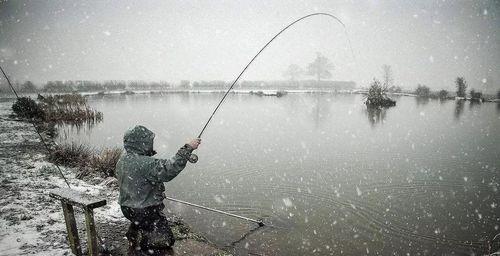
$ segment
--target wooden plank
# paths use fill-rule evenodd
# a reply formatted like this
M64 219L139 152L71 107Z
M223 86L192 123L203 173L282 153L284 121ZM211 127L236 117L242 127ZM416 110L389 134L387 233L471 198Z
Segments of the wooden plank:
M82 252L79 238L77 229L77 225L75 219L73 206L64 202L62 202L61 201L67 230L69 243L72 251L74 255L81 256Z
M88 255L94 256L95 255L99 255L99 247L96 229L95 225L94 220L93 210L88 208L86 209L85 210L85 218L87 235Z
M63 202L81 207L85 209L92 209L100 207L106 205L106 200L102 199L96 198L90 195L77 192L73 190L67 189L57 189L49 191L50 196Z

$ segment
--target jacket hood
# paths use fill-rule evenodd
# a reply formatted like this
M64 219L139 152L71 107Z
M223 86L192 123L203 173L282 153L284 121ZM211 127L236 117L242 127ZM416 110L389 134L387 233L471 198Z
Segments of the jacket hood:
M132 153L140 155L149 155L153 150L153 143L155 135L154 133L145 127L140 125L138 125L133 128L127 131L124 136L124 147L127 153Z

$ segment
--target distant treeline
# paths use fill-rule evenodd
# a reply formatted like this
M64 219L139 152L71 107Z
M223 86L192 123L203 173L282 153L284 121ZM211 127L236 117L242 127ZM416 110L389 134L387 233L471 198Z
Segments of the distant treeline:
M413 93L418 97L423 98L446 99L454 99L457 97L464 99L469 98L467 99L479 101L489 100L497 98L500 98L500 89L497 93L497 95L489 94L484 94L480 91L475 91L477 90L471 88L468 95L467 92L468 84L464 77L458 77L455 79L456 91L454 92L450 92L444 89L437 91L433 91L428 87L418 83L417 87Z
M351 90L356 88L356 83L352 81L328 81L306 80L291 81L289 80L277 80L273 81L243 81L239 82L235 87L237 89L277 89L275 88L284 89L301 89L344 90ZM230 86L231 82L221 81L195 81L189 84L187 82L189 81L182 81L180 86L185 88L202 89L206 88L213 89L224 89Z
M217 80L213 81L194 81L182 80L179 84L175 85L164 81L157 82L113 80L100 82L101 81L90 81L80 80L76 81L68 80L66 81L48 81L47 83L37 86L29 80L23 83L14 82L15 90L21 92L40 92L59 93L82 92L117 91L130 90L157 90L180 89L226 89L230 86L231 82ZM281 81L241 81L234 87L237 89L310 89L333 90L350 90L356 88L356 83L352 81L322 81L310 80L288 81ZM11 89L5 84L0 85L0 92L7 92Z
M76 81L69 80L65 81L50 81L40 86L35 86L30 80L23 83L14 83L15 90L22 92L89 92L102 91L125 90L129 89L142 90L158 90L171 88L171 84L163 81L157 82L133 81L127 81L113 80L101 82L97 81L88 81L82 80ZM5 85L1 85L0 91L5 91L10 89Z

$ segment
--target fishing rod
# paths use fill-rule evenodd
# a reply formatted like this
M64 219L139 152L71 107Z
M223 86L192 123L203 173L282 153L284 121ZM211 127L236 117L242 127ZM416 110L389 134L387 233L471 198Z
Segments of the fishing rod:
M49 154L52 152L42 136L34 122L34 120L30 119L30 123L32 124L42 143ZM0 65L0 69L3 75L7 81L10 88L15 95L18 100L20 99L20 98L15 89L11 83L8 77L1 66ZM69 189L71 187L68 181L60 168L57 163L52 163L55 165L61 176L64 180Z
M164 197L168 200L179 203L195 207L214 212L218 213L237 218L251 222L258 224L260 228L261 227L265 225L262 219L257 220L250 218L242 216L227 212L215 209L200 205L184 201L169 197Z
M265 49L281 34L288 29L297 23L310 17L317 16L324 16L332 18L341 24L344 29L347 38L351 53L354 59L354 54L347 30L346 26L340 19L333 15L328 13L319 12L315 13L309 14L297 19L289 24L283 28L268 41L253 57L247 64L232 83L228 90L225 93L220 101L217 105L208 119L197 137L197 138L201 138L208 125L217 111L220 107L226 98L229 93L244 73L253 62L263 51ZM192 163L196 163L198 160L198 156L194 154L191 154L188 160Z
M243 69L234 80L231 85L225 93L222 98L216 106L212 113L204 125L197 138L201 138L201 137L208 126L213 117L224 101L229 93L244 73L253 62L278 36L291 27L297 23L301 21L310 17L317 16L326 16L332 18L341 24L344 29L353 59L355 59L354 54L347 30L345 24L338 18L332 14L319 12L306 15L297 19L289 24L283 28L268 41L253 57L246 65ZM265 225L262 220L257 220L242 216L218 210L172 198L166 196L166 199L172 201L188 205L199 208L218 213L226 215L245 220L250 222L257 223L261 227ZM188 159L190 163L196 163L198 160L198 156L195 154L191 154Z

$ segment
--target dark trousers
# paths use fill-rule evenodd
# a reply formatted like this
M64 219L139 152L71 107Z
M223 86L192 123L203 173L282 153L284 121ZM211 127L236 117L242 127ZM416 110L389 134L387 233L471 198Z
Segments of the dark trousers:
M165 206L163 204L155 206L152 206L144 208L132 208L124 206L121 206L121 210L125 217L131 221L129 229L126 235L131 245L142 249L157 248L165 248L173 246L175 240L172 232L168 224L166 217L163 212Z

